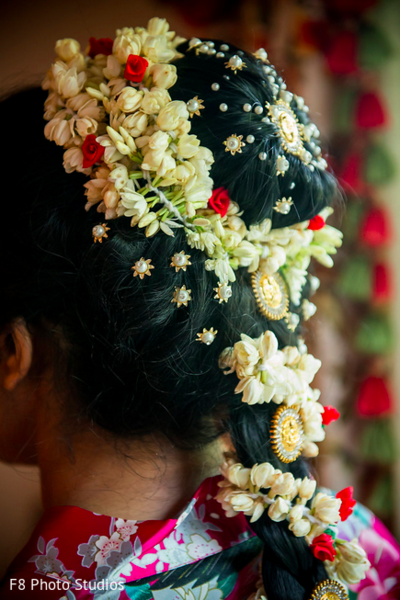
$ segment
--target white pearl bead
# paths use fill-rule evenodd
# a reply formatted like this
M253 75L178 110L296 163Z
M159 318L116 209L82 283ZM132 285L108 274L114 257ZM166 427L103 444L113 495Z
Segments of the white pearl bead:
M135 270L140 273L144 273L147 271L148 267L147 263L144 261L137 261L135 264Z
M93 227L92 232L94 237L100 237L104 235L105 231L104 227L100 225L96 225L98 226Z
M263 113L263 107L259 105L258 105L254 108L254 112L259 115Z
M276 84L271 84L271 89L274 96L276 96L278 94L279 90L279 86Z
M252 108L251 105L252 104L246 103L243 106L243 110L246 112L250 112Z
M203 53L207 53L209 49L209 46L206 44L202 44L199 49L200 52Z
M225 52L229 51L229 46L227 44L223 44L220 46L220 50Z
M264 68L263 69L264 73L268 75L271 71L272 70L270 66L266 65L262 67Z
M199 103L197 100L193 99L192 99L187 102L187 107L190 113L191 112L195 112L197 111L199 107Z
M282 203L281 203L278 209L278 213L279 212L282 214L286 215L290 212L291 208L291 206L288 202L284 202Z
M223 58L225 57L225 53L223 52L217 52L216 57L219 58Z
M294 183L296 182L292 182L289 187L289 189L294 189L296 184Z
M219 108L221 112L226 112L228 109L228 105L225 103L223 103L219 105Z
M216 50L213 48L212 48L206 53L209 55L214 55L216 54Z
M219 293L220 297L224 299L229 298L232 296L232 291L230 286L225 285L220 288L220 292Z
M210 332L207 332L203 334L202 333L201 340L204 344L209 345L213 342L215 338L214 334Z
M233 55L228 61L230 66L235 68L239 68L243 63L242 59L237 55Z
M198 38L192 38L189 42L189 47L191 48L199 44L202 41Z
M269 123L268 124L271 122L269 118L269 117L266 116L262 118L261 121L265 123Z
M181 266L185 264L186 262L186 258L184 255L180 254L176 254L173 259L174 264L178 266Z
M255 137L251 134L246 137L246 141L251 144L254 143L255 139Z
M188 292L185 290L179 290L177 294L177 300L182 303L186 302L188 300L189 296Z
M265 161L267 158L267 154L264 152L260 152L258 156L261 161Z
M285 82L282 82L281 85L281 89L286 90L287 88L287 86Z
M304 149L302 153L301 154L301 158L307 165L312 160L312 156L311 153Z
M227 138L227 142L226 146L231 150L237 149L239 145L239 141L236 138L232 137Z
M207 43L210 48L214 48L215 44L213 43L215 42L209 41Z
M220 84L218 83L214 83L211 85L211 89L214 91L219 91L220 87Z
M284 157L280 156L282 157L278 157L277 162L277 169L280 171L284 172L288 170L289 168L289 164L288 160Z

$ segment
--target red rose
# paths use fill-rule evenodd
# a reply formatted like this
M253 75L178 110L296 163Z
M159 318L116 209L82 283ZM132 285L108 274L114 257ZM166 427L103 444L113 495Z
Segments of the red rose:
M86 136L82 146L82 151L84 156L83 161L83 168L88 168L95 164L103 156L105 148L99 144L96 140L96 136L92 134Z
M229 197L228 192L225 188L221 187L214 190L208 202L208 206L223 217L226 215L228 210L230 201Z
M311 219L307 228L314 231L322 229L325 225L325 221L324 220L320 215L317 215Z
M320 535L314 539L310 546L311 551L316 558L322 561L328 560L332 562L336 554L336 551L333 544L333 539L330 535L323 533L325 534Z
M144 76L146 70L148 66L148 61L144 58L137 55L130 54L127 61L124 74L124 78L131 81L136 83L141 82Z
M353 487L351 486L344 489L336 494L336 498L341 499L341 505L339 510L341 521L345 521L353 512L356 502L353 498Z
M93 59L96 55L101 54L107 56L112 54L113 44L113 40L110 38L101 38L97 39L92 36L89 40L90 47L88 55Z
M340 416L340 415L339 411L335 408L331 406L326 406L324 407L324 411L322 414L322 419L323 425L329 425L332 421L336 421Z

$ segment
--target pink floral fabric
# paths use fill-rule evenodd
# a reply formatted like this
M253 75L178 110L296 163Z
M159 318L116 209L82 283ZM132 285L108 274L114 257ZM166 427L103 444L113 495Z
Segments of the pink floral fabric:
M221 600L243 600L253 592L257 577L257 566L262 546L242 514L227 519L219 503L214 499L220 477L205 479L178 519L141 522L99 515L74 506L60 506L47 511L39 523L26 546L13 562L0 586L0 599L59 600ZM339 537L350 540L357 536L372 565L364 580L350 590L351 600L400 600L400 549L396 541L376 518L362 506L357 505L353 515L339 526Z

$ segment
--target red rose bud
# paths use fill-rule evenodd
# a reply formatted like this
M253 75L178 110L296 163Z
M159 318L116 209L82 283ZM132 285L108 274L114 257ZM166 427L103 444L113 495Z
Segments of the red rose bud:
M230 200L228 192L225 188L221 187L214 190L208 202L208 206L223 217L226 215L229 207Z
M322 229L325 225L325 221L324 220L320 215L317 215L311 219L307 228L314 231Z
M329 535L324 533L324 534L317 536L313 541L310 546L311 551L316 558L322 561L328 560L329 561L333 561L336 554L336 551L333 544L333 538Z
M327 426L328 425L332 422L337 420L340 416L340 415L339 411L335 408L331 406L326 406L324 407L324 411L322 414L322 421L323 425Z
M114 41L110 38L101 38L97 39L92 36L89 40L90 47L88 55L92 58L100 54L107 56L112 54L113 45Z
M353 487L351 486L344 489L336 494L336 498L341 499L341 505L339 511L341 521L345 521L353 512L356 502L353 498Z
M91 134L86 136L82 146L83 157L83 168L88 168L90 167L100 160L104 153L104 147L99 144L96 140L96 136L93 134Z
M148 61L144 58L137 55L130 54L127 61L124 74L124 78L133 82L138 83L142 81L146 70L148 66Z

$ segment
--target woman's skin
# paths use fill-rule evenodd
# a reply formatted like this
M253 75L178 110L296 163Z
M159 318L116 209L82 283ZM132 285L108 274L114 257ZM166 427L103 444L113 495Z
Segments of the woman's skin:
M50 347L38 337L31 336L23 321L19 320L6 327L0 337L0 459L10 463L38 464L41 474L41 486L44 509L60 505L73 505L98 513L132 520L163 519L176 517L204 479L218 473L218 466L222 461L222 451L226 449L221 439L201 450L193 451L178 449L160 435L149 436L145 439L123 442L93 424L83 420L78 411L74 399L62 398L54 390L52 356Z

